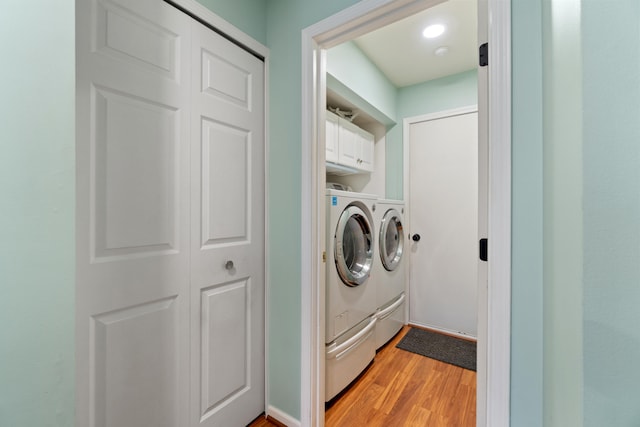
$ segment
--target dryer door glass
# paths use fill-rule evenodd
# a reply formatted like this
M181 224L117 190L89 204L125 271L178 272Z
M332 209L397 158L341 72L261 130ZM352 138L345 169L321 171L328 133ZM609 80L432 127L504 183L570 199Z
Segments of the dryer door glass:
M358 286L364 283L369 276L373 259L372 252L372 234L370 224L368 219L364 212L357 206L349 206L342 214L338 223L335 237L336 241L335 248L335 257L336 267L342 281L349 286Z
M381 224L380 235L380 255L382 263L386 270L391 271L395 270L401 261L403 251L404 241L403 227L400 216L396 210L392 209L385 213Z

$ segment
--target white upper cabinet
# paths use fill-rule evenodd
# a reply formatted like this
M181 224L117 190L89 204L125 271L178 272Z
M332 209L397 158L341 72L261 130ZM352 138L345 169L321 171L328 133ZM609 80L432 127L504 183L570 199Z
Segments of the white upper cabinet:
M358 128L357 137L358 141L356 145L359 146L359 154L358 158L359 162L358 168L365 171L372 172L374 169L374 136L368 132Z
M338 159L338 163L348 167L358 168L359 164L359 141L356 126L341 118L339 128L339 138Z
M354 169L354 173L359 172L372 172L374 168L374 136L345 119L327 111L326 134L326 161L334 163Z
M338 151L339 129L339 117L331 112L327 111L326 114L326 161L336 163L338 162Z

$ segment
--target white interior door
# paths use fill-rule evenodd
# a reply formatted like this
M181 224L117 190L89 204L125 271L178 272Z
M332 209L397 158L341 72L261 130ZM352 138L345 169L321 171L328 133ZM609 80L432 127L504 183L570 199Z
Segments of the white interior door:
M192 133L191 166L192 175L191 202L192 257L191 310L192 409L193 425L214 426L245 426L264 410L264 288L265 281L264 224L265 209L264 204L264 65L262 61L199 24L195 24L193 33L192 64Z
M263 63L160 0L78 0L76 6L77 31L77 286L76 303L77 425L109 427L140 426L245 425L264 410L264 111ZM235 262L234 268L224 269L226 260Z
M477 286L478 174L478 138L477 111L432 119L410 124L410 230L412 236L420 235L419 241L410 240L410 296L409 319L410 323L475 337L477 336Z
M78 0L77 5L77 291L76 297L77 353L77 425L113 427L150 425L169 427L185 425L188 418L189 308L189 154L189 76L184 73L184 65L189 63L190 30L188 18L163 2L153 1L119 2Z

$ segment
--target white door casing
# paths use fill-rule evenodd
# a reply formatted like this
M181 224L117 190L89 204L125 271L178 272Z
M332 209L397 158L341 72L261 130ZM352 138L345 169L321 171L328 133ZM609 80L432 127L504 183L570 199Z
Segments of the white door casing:
M479 29L484 28L487 34L478 40L490 42L489 57L490 66L486 68L486 79L479 82L479 107L487 113L478 115L483 122L478 125L491 135L491 151L487 155L489 196L487 217L489 245L488 253L491 264L487 266L488 287L485 300L477 302L487 308L479 322L479 333L483 331L486 340L478 345L479 352L484 353L484 362L478 365L477 426L505 427L509 425L510 363L510 263L511 113L510 0L479 0ZM324 193L324 178L319 174L324 164L324 130L316 126L324 120L326 49L439 3L439 0L370 0L358 3L302 31L302 141L309 141L302 146L302 266L301 270L302 296L302 351L301 424L306 427L323 425L324 413L322 404L324 367L322 355L324 311L322 280L321 243L324 235L323 206L317 203L318 197Z
M478 187L479 191L478 198L478 239L489 237L488 229L489 179L489 160L488 153L489 141L488 128L489 107L488 66L477 67L478 101ZM486 385L488 384L487 377L488 341L488 286L489 280L488 262L478 259L477 269L478 273L477 326L477 373L476 382L479 387L486 388L477 392L476 407L477 426L487 425L487 400ZM488 32L489 24L488 19L478 19L478 26L477 41L479 46L488 41ZM489 0L478 0L478 17L489 17Z
M472 337L477 337L478 221L478 131L476 106L409 119L409 148L409 182L405 183L409 188L409 228L412 235L420 236L419 241L410 240L409 245L409 323ZM481 193L486 197L486 189L481 189Z
M207 236L215 240L206 248L216 255L204 261L193 254L202 247L199 215L206 210L193 210L201 201L193 188L194 180L200 189L200 169L193 171L201 145L193 126L202 129L201 121L192 117L206 110L205 102L195 105L193 58L200 49L191 41L204 42L214 53L218 46L201 33L213 33L170 5L156 0L76 1L77 50L77 220L76 351L77 425L112 426L136 425L175 426L198 425L202 417L209 423L228 421L241 394L246 396L249 388L256 391L241 418L231 423L245 424L250 410L257 416L264 408L264 160L264 102L263 69L249 78L258 92L250 93L254 118L262 116L251 126L234 122L234 137L209 146L211 152L232 156L245 149L244 163L233 171L243 170L252 181L245 180L245 239L238 238L237 217L232 210L209 205L209 219L218 221ZM220 175L210 174L208 183L218 187L207 194L236 208L241 205L226 177L219 183ZM222 73L226 83L213 82L206 89L242 90L237 75ZM227 317L217 309L219 304L255 310L247 314ZM222 331L239 318L246 322L232 325L237 340L220 345L219 340L229 338ZM191 350L203 342L209 345L205 362ZM215 257L238 260L232 273ZM244 367L239 370L237 353L244 346ZM214 117L219 129L230 123L226 117ZM250 139L239 137L245 130L252 134ZM216 387L200 386L210 384L216 374ZM257 334L253 343L248 338L248 332ZM251 271L240 266L253 263ZM192 276L195 265L203 268ZM218 368L224 363L233 363L225 369ZM241 253L240 246L252 248Z

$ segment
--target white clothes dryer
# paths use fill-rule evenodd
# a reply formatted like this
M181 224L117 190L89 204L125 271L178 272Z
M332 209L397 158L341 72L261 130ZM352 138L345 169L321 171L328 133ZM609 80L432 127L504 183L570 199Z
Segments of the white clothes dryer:
M374 221L378 230L378 236L373 271L377 290L376 295L377 310L376 315L377 320L376 329L376 348L379 348L391 339L402 327L405 323L405 313L406 263L404 225L404 202L395 200L386 200L380 199L377 204L377 208L374 214Z
M373 218L377 196L331 189L327 189L326 195L327 207L326 274L326 330L325 334L326 352L326 366L325 399L329 401L359 375L375 357L376 288L371 277L374 262L376 234Z

